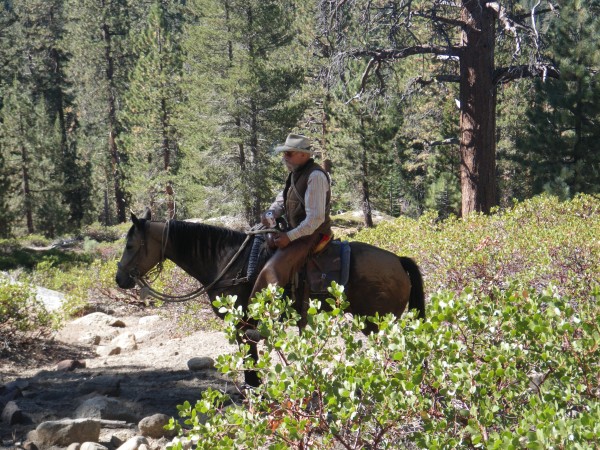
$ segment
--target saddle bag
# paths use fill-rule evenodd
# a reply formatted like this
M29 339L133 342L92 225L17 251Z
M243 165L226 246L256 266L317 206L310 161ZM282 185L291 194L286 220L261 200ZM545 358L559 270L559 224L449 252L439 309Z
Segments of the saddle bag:
M349 278L350 256L351 251L349 243L346 241L332 240L322 251L314 255L308 260L306 268L306 277L309 287L310 293L315 294L328 294L327 288L330 286L332 281L345 286Z

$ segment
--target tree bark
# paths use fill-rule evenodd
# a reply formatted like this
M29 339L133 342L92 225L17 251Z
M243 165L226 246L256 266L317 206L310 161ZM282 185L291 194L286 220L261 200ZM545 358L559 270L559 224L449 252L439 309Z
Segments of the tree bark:
M105 50L106 78L108 89L108 123L109 133L108 144L114 187L114 192L117 221L122 224L126 219L124 191L121 184L121 170L120 166L121 162L116 140L118 131L118 127L116 115L116 104L114 82L114 63L112 53L112 46L109 26L105 23L102 27Z
M462 19L467 24L462 30L462 49L460 57L460 140L461 170L462 212L463 218L475 211L486 213L496 204L496 152L495 127L496 87L494 81L495 23L496 19L493 12L489 8L485 8L481 1L463 1Z

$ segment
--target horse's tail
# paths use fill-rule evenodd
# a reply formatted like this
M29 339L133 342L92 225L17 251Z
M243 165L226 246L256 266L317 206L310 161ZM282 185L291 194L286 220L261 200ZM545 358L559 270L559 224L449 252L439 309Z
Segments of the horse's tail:
M406 257L399 257L402 265L408 274L412 285L409 300L409 309L418 309L418 318L425 319L425 299L422 275L418 266L413 259Z

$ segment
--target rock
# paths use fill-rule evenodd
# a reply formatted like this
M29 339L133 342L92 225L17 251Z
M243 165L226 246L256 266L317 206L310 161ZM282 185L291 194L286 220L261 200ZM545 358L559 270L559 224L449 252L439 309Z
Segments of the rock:
M101 341L101 337L98 335L94 333L90 332L87 332L83 334L77 339L78 342L82 344L93 345L98 345Z
M118 327L122 328L125 327L125 323L121 320L101 312L94 312L78 319L73 322L78 325L97 326L105 326Z
M22 446L24 450L38 450L38 448L35 443L30 441L26 441Z
M91 419L63 419L56 421L49 421L41 423L36 429L34 442L40 447L56 445L57 446L67 446L73 443L90 441L93 442L97 441L100 433L101 426L99 421Z
M188 361L187 365L188 365L189 370L194 371L198 371L210 369L214 369L214 365L215 363L213 359L209 357L194 357Z
M141 435L157 439L166 436L174 436L174 430L165 430L164 426L168 424L170 420L170 417L164 414L155 414L141 420L138 425Z
M121 420L132 423L136 422L139 418L134 413L128 405L123 402L113 398L101 396L97 396L86 400L76 409L74 414L76 418L100 419L107 420Z
M22 411L14 401L9 401L4 408L2 412L1 417L2 422L6 423L10 425L14 425L19 423L23 423L25 417Z
M80 450L81 448L81 444L79 443L71 443L67 448L67 450Z
M137 349L137 344L135 336L133 333L123 333L111 341L111 346L121 348L122 351L131 351Z
M110 345L106 345L108 346L98 346L96 349L96 354L100 356L106 356L117 355L121 353L121 348L117 346L117 347Z
M153 315L149 316L141 317L138 322L139 325L144 326L155 324L155 323L164 320L158 315Z
M84 442L79 449L80 450L110 450L105 446L98 443L90 442Z
M86 366L86 362L81 360L77 360L67 359L69 360L64 360L59 362L56 367L57 372L58 371L72 371L79 368L85 368Z
M118 397L120 394L120 387L121 379L113 376L105 376L101 375L82 382L78 387L78 392L83 395L96 392L97 394L110 396L113 397Z
M132 438L131 438L119 447L118 446L117 450L139 450L140 446L144 445L148 446L149 444L146 438L142 436L136 436Z

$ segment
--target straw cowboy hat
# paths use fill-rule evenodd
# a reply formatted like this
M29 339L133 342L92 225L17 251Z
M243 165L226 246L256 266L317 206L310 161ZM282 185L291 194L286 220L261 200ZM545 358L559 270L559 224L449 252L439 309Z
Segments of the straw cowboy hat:
M310 145L310 140L306 136L294 134L289 134L286 139L285 144L275 147L274 151L276 152L290 151L294 151L312 154L313 152Z

